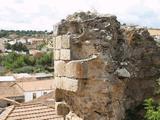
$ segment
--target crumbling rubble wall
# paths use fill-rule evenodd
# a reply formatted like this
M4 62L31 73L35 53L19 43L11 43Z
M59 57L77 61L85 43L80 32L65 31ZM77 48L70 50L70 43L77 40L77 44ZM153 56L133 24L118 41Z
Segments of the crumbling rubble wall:
M143 28L133 28L125 26L121 26L114 15L99 15L92 13L80 12L82 13L76 13L68 17L55 26L54 35L54 59L55 77L56 93L55 98L58 103L62 101L66 103L69 108L71 112L75 113L80 119L87 120L121 120L125 118L125 111L129 109L143 101L147 97L153 95L154 87L154 82L159 76L160 61L159 63L160 56L159 54L160 50L153 39L149 34L147 30ZM70 116L68 119L77 119ZM66 114L68 113L62 112Z

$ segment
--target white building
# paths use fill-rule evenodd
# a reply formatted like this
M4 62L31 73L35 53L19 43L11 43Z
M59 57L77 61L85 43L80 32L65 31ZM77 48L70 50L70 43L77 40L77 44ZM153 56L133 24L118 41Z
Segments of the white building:
M21 39L17 39L16 42L19 42L23 44L27 44L27 40L22 38Z
M54 87L53 83L53 79L48 79L50 80L38 80L30 81L32 80L28 81L21 81L16 83L23 89L24 93L24 98L25 100L23 101L27 102L37 98L50 92L53 91Z
M15 81L15 78L12 76L0 76L0 82L10 82Z

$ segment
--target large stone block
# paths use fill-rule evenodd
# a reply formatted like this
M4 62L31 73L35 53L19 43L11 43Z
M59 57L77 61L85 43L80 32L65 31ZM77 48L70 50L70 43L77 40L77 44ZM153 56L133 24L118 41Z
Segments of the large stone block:
M63 91L60 89L55 89L55 100L56 102L60 102L63 101L64 97ZM54 80L54 85L55 83L55 78Z
M59 115L63 115L63 116L67 115L70 111L70 110L66 103L64 102L55 102L55 106L56 114Z
M68 115L67 113L66 120L83 120L83 119L79 117L72 111L70 111Z
M88 72L87 77L88 79L97 80L102 80L106 79L108 75L107 72L103 72L108 69L109 69L108 66L108 64L106 63L104 63L98 58L94 59L90 60L92 61L88 61Z
M70 47L70 36L68 35L63 35L62 38L61 45L63 49L69 49Z
M61 77L55 77L54 81L55 87L61 89L62 87L63 82L62 81Z
M57 36L56 39L56 49L61 49L61 44L62 36Z
M54 50L54 60L60 60L60 50Z
M53 37L52 41L52 45L55 50L56 48L56 37Z
M66 77L65 79L63 78L62 77L63 81L62 79L63 83L63 89L70 91L76 92L78 89L78 83L79 83L77 79L73 79L69 78Z
M61 49L61 53L60 58L62 60L71 60L71 53L70 49Z
M76 92L78 89L78 80L77 79L73 79L65 77L55 77L55 84L56 88L65 90L70 91Z
M65 75L66 67L65 69L66 63L65 62L60 60L61 61L55 61L54 64L55 73L54 71L55 76L59 76L64 77Z
M66 66L66 76L70 78L75 78L82 79L87 78L87 72L88 74L87 70L88 72L87 63L83 62L79 61L81 62L70 61L72 62L67 63Z

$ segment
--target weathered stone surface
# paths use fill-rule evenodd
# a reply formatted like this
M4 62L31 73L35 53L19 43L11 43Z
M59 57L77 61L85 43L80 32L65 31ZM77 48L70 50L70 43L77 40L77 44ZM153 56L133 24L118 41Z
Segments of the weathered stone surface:
M128 78L130 78L131 74L130 76L130 73L124 68L120 69L117 69L116 72L119 77Z
M65 102L56 102L55 104L55 108L57 115L63 115L64 116L68 114L70 110L69 109L69 108Z
M54 60L60 60L60 50L54 50Z
M159 72L160 66L159 58L160 60L160 48L155 44L157 44L149 34L147 29L138 27L122 26L120 24L117 20L115 16L109 15L101 15L88 12L80 12L72 15L61 21L58 27L58 35L69 35L71 36L69 48L70 49L61 49L61 54L60 59L65 60L66 64L66 73L65 77L55 78L57 82L56 87L61 90L62 98L69 106L71 111L72 111L80 118L84 120L121 120L125 119L126 115L126 110L131 109L140 104L144 99L149 97L153 95L154 89L154 83L156 79L160 77ZM99 56L93 60L88 60L93 55ZM72 120L71 117L67 119Z
M73 61L66 64L66 76L70 78L82 79L87 78L87 71L88 73L87 68L87 63L80 61Z
M55 102L59 102L63 101L64 97L63 95L63 91L62 90L57 88L56 90L55 88ZM54 82L56 88L56 83L57 77L55 77Z
M56 76L64 77L66 72L66 65L65 61L59 60L61 61L55 61L54 64L55 71L54 74Z
M61 51L60 58L62 60L71 60L71 53L70 49L61 49L60 53Z
M56 37L53 37L52 44L52 45L55 50L56 46Z
M57 88L70 91L76 92L78 89L78 80L77 79L73 79L65 77L55 77L55 82L56 88Z
M78 117L75 113L71 112L69 112L69 113L66 117L67 120L84 120L82 118Z
M63 49L69 49L70 47L70 36L68 35L64 35L62 36L62 40L61 44Z
M63 82L61 77L55 77L54 82L56 88L62 89L63 85Z
M62 40L62 36L57 36L56 39L56 49L61 49L61 44L62 46L61 42Z

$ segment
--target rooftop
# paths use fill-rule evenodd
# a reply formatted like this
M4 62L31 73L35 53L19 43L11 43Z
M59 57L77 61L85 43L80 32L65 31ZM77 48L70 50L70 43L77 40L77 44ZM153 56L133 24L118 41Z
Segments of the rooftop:
M42 78L53 77L53 74L49 73L37 73L33 74L23 73L19 73L17 74L13 74L14 78L16 78L18 80L19 79L23 79L28 78L26 79L31 78Z
M7 82L3 82L1 83L0 84L0 98L7 97L24 96L23 95L23 91L18 85L13 82L9 82L5 83Z
M53 79L49 79L47 80L43 80L29 81L22 81L16 83L25 91L31 91L46 90L52 90L54 88Z
M11 106L6 109L0 116L0 119L3 120L63 120L63 117L61 116L57 116L56 113L55 109L51 107L48 107L48 106L41 103L27 103L23 104L19 106Z

